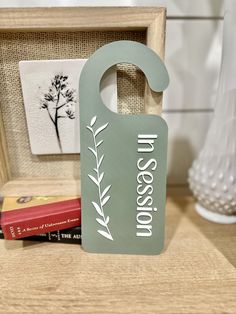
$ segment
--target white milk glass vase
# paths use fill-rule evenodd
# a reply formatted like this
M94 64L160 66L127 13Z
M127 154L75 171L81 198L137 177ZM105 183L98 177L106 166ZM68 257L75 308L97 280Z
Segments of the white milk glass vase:
M189 172L189 183L194 195L197 199L196 210L200 215L209 220L220 223L236 223L236 0L230 0L226 2L224 23L223 42L223 48L221 68L217 97L213 119L206 138L204 146L198 158L194 162Z

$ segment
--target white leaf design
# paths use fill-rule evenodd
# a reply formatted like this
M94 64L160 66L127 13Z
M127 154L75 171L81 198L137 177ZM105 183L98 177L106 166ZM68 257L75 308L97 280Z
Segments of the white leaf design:
M104 172L102 173L101 174L98 179L98 181L100 184L104 176Z
M91 120L90 124L91 128L95 123L97 118L95 115Z
M88 174L88 176L98 187L99 185L99 184L96 178L95 178L91 175Z
M96 152L93 148L89 147L87 148L93 153L95 157L97 157L97 153Z
M102 230L98 230L98 234L99 233L106 238L113 241L113 239L111 235L112 234L110 234L107 232Z
M104 209L105 204L109 201L110 197L109 195L105 196L111 187L111 185L109 185L102 191L101 183L105 175L105 172L100 173L100 167L104 159L104 153L100 158L99 153L100 149L97 148L105 141L102 139L97 142L96 136L103 131L107 127L109 123L107 123L96 129L98 130L94 130L94 126L97 120L97 116L94 116L90 122L90 127L88 124L87 129L91 131L93 138L94 147L88 147L88 149L95 157L96 167L92 168L95 173L95 176L88 174L88 176L93 183L95 183L98 188L98 196L99 198L97 202L92 201L92 204L95 209L97 213L100 217L96 218L96 221L106 230L96 230L99 234L108 239L113 241L113 238L109 229L108 225L110 218L105 216Z
M98 165L98 169L100 167L102 162L104 158L104 156L103 154L99 160Z
M107 203L110 198L110 196L106 196L102 201L101 203L103 207L106 203Z
M89 126L85 127L90 130L92 133L93 131L93 129Z
M103 130L108 126L108 123L105 124L97 129L95 133L95 137Z
M96 221L101 225L105 227L107 227L106 221L105 223L102 219L99 218L96 218Z
M101 209L97 203L96 202L92 202L93 205L97 212L100 216L103 216L102 210Z
M104 190L101 195L101 198L103 198L109 190L111 186L110 184L109 186L107 186Z
M96 147L99 147L103 142L103 140L99 141L96 145Z

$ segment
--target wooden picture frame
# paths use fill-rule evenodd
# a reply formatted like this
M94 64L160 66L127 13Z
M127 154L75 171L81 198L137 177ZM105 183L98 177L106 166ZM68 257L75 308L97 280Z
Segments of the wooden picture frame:
M0 9L0 32L39 32L102 31L115 31L140 30L146 32L146 40L147 46L154 50L162 59L164 55L165 31L165 26L166 12L165 8L149 8L142 7L138 8L124 7L63 7L59 8L42 8ZM37 178L29 177L12 179L8 154L8 150L0 103L0 195L4 196L33 195L80 195L80 185L79 180L47 178L49 177ZM147 85L145 88L145 112L149 114L161 114L162 93L152 93Z

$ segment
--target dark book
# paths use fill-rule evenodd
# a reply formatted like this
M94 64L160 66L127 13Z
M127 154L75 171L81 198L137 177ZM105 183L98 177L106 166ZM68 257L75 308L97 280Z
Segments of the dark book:
M4 239L4 237L1 227L0 230L0 239Z
M75 227L70 229L60 230L56 231L42 234L35 235L30 237L27 237L20 240L46 242L57 242L64 243L81 244L81 227ZM4 239L4 237L1 227L0 230L0 239Z

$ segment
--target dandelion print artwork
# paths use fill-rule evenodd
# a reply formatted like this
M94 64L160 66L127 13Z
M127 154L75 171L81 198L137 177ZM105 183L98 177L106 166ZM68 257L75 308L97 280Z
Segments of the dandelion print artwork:
M51 81L49 88L47 93L43 94L41 101L41 109L47 110L48 115L55 129L56 136L59 148L62 153L62 145L60 137L59 124L59 120L64 118L75 119L75 90L70 88L68 85L68 76L62 74L56 74Z
M79 89L78 91L80 74L87 59L75 59L73 60L55 60L33 61L21 61L19 64L22 89L30 144L32 154L38 155L47 154L62 154L80 153L79 118L79 105L78 101ZM117 99L116 72L110 71L106 76L102 84L101 96L105 104L108 104L112 111L117 111Z

